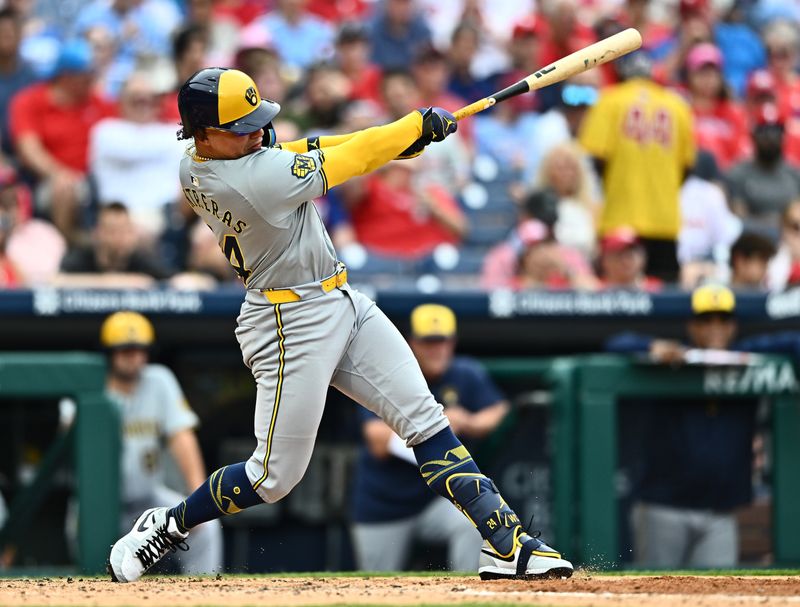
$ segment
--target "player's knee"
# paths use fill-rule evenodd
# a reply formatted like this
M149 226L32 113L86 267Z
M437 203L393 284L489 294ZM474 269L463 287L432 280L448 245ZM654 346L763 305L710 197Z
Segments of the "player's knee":
M294 487L298 484L303 475L303 471L291 470L282 470L279 468L270 468L262 483L254 485L255 489L261 499L267 503L274 503L279 501L289 494Z
M289 494L294 487L300 481L300 475L296 478L285 475L276 474L273 478L271 473L270 476L264 484L257 490L259 494L266 503L274 503L279 501Z

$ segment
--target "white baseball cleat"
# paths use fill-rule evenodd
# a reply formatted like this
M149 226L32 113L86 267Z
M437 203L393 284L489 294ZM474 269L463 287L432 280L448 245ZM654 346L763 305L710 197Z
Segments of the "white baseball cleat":
M176 520L167 514L169 510L166 506L147 510L137 518L131 531L117 541L112 547L107 568L114 582L135 582L151 567L169 552L174 552L178 549L188 550L188 546L184 541L189 534L179 530Z
M573 574L573 567L570 562L562 558L560 554L539 540L523 533L515 543L516 548L511 555L500 555L485 539L482 546L478 570L481 580L504 579L566 578Z

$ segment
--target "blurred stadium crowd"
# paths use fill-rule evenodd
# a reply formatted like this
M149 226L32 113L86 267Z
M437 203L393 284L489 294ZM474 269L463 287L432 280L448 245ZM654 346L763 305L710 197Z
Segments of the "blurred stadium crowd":
M461 123L458 134L413 160L392 163L376 173L338 188L316 201L339 252L355 278L399 286L431 273L442 287L582 289L627 288L655 291L674 285L689 289L705 281L727 282L737 289L780 290L800 280L800 37L798 4L776 0L373 0L5 0L0 19L0 289L38 286L148 288L162 283L177 288L208 289L237 280L212 235L182 201L176 169L186 144L178 141L177 87L198 69L211 65L234 66L253 76L262 94L284 107L275 124L279 140L355 130L392 120L420 106L437 105L452 111L500 89L556 59L628 26L643 33L644 51L538 92L516 98ZM633 82L653 98L666 94L673 113L642 113L633 94L625 105L624 133L605 132L608 141L627 138L673 150L678 170L660 165L645 154L639 163L597 142L603 124L611 124L609 96Z

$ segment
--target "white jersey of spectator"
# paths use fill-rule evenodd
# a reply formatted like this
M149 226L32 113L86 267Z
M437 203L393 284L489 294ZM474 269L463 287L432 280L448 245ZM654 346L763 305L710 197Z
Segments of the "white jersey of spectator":
M135 223L150 233L160 233L164 221L163 212L164 206L182 196L177 174L180 161L185 152L185 146L176 140L174 125L156 122L144 124L118 118L108 118L97 123L90 134L89 160L91 173L95 179L100 203L121 202L127 207Z
M109 396L119 404L123 430L121 466L122 474L122 499L124 503L148 500L157 486L164 485L164 468L159 460L164 440L182 430L195 428L199 420L189 406L175 377L169 369L159 364L149 364L144 369L135 391L129 395L109 391Z
M720 263L727 263L727 252L742 230L741 220L730 211L725 195L721 188L715 184L692 175L687 178L680 191L681 217L681 227L678 238L678 259L681 264L697 261L714 261Z
M534 0L516 0L512 2L498 2L494 0L478 0L477 4L479 8L481 19L482 40L471 66L474 76L481 78L505 69L509 66L509 59L504 47L510 36L515 22L534 12L537 4ZM453 31L461 21L467 0L417 0L421 11L431 31L434 45L441 50L449 48Z

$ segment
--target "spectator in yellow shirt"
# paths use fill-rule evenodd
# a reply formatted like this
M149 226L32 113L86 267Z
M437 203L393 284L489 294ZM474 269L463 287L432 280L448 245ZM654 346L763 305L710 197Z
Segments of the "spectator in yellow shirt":
M677 282L679 271L676 250L676 242L680 226L679 190L688 170L694 164L695 152L692 117L689 107L680 97L650 80L651 63L642 53L636 53L621 61L620 70L625 81L604 91L596 104L590 108L579 134L580 143L594 159L602 179L605 200L599 223L600 236L625 224L636 231L647 254L646 274L670 283Z

